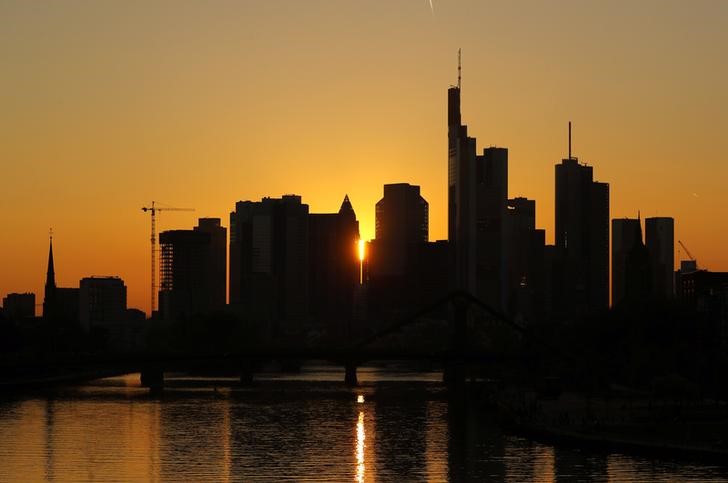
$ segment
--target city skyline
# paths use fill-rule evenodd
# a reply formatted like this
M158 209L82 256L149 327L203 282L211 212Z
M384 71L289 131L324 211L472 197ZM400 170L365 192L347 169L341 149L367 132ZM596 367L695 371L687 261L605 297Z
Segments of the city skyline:
M364 240L374 239L374 206L385 183L405 182L419 185L430 204L430 240L446 238L447 215L444 114L445 88L456 81L455 52L463 47L463 116L484 147L495 144L509 148L509 193L537 200L536 227L546 229L546 243L554 242L554 167L566 154L566 121L574 120L574 154L599 170L599 179L611 183L611 217L672 215L676 221L675 241L682 238L704 268L728 271L726 220L710 215L727 201L719 185L726 175L722 133L726 128L725 62L710 61L725 35L714 20L725 7L704 3L683 10L677 3L640 5L620 23L629 39L644 27L651 34L635 40L635 53L624 48L625 37L607 43L601 31L584 41L605 56L616 55L616 74L588 65L581 47L558 35L545 37L550 49L564 48L564 58L554 56L518 58L523 25L508 35L502 30L519 25L509 8L501 5L488 12L504 21L493 33L474 40L465 34L450 36L452 24L475 27L465 16L483 12L480 7L436 5L434 16L414 1L411 6L390 8L375 4L362 15L360 27L380 27L391 41L398 21L413 35L388 51L365 54L376 62L377 80L348 58L346 49L364 46L334 25L300 41L304 51L298 58L275 49L254 75L270 74L265 80L246 81L248 63L224 65L237 48L221 49L218 58L206 59L205 35L218 23L214 39L233 34L233 25L222 18L240 19L243 13L273 23L272 12L260 4L243 12L229 5L198 13L191 5L173 12L154 4L147 25L137 25L134 8L121 13L121 22L102 39L101 47L125 50L117 42L130 37L138 42L134 57L116 55L115 62L89 67L102 53L83 48L83 39L100 26L92 20L109 16L108 7L90 7L85 17L54 10L33 12L20 4L6 4L1 22L16 25L8 31L11 73L4 96L15 96L1 119L9 128L3 141L6 186L1 197L8 235L1 240L0 296L15 291L42 294L49 226L53 226L58 285L71 286L89 275L119 275L129 286L129 307L147 307L149 219L138 209L153 199L198 209L192 214L161 214L159 231L190 227L199 216L224 218L235 200L299 193L314 212L335 212L347 192L357 212ZM612 19L626 13L625 3L597 12L561 5L553 10L585 21L574 23L575 36L598 24L597 13ZM167 45L183 39L159 21L166 12L189 28L192 58L167 60ZM681 12L701 26L701 32L687 39L664 38ZM669 53L677 54L683 65L710 65L712 75L693 78L683 71L669 71ZM183 74L177 91L162 94L169 79L155 62L166 58L170 73ZM317 23L308 17L298 30L284 18L279 30L288 41ZM294 67L329 64L336 64L296 80L285 74ZM78 67L61 76L53 57L55 41L68 48L58 58ZM159 27L157 49L142 55L141 45L152 36L152 27ZM120 71L141 61L139 76L116 78ZM327 54L320 44L341 37L344 45ZM115 113L106 127L94 126L106 107ZM160 84L142 86L143 72L157 74ZM21 41L44 24L47 33L26 44ZM565 75L571 53L573 73L584 73L583 82ZM267 102L250 105L249 93L259 91ZM198 82L207 87L201 100L191 99ZM639 55L651 52L648 65L636 68ZM124 108L114 94L137 102ZM371 105L367 109L350 98L359 96ZM264 52L269 33L256 46ZM352 14L344 7L329 16ZM324 7L319 2L310 7L313 13ZM22 63L22 53L37 62ZM95 85L86 100L83 89ZM282 136L289 148L277 147ZM199 68L207 75L192 75Z

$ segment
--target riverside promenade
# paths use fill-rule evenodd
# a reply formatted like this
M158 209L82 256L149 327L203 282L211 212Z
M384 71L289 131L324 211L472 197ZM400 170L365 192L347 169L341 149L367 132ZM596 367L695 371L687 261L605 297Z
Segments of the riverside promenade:
M496 401L505 422L514 432L543 442L615 452L683 459L728 465L728 404L719 401L703 400L684 401L667 399L656 399L643 396L606 398L602 397L590 397L577 393L564 393L557 398L549 399L539 398L534 392L502 393Z

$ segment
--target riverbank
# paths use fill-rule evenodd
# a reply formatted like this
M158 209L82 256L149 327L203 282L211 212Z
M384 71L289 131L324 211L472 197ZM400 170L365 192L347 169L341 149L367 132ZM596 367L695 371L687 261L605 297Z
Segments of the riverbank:
M605 398L589 398L575 393L565 394L556 399L548 400L538 399L531 393L516 395L507 395L498 399L497 404L506 427L517 434L546 443L614 452L664 458L671 458L723 465L728 465L728 406L714 401L703 401L687 403L666 400Z

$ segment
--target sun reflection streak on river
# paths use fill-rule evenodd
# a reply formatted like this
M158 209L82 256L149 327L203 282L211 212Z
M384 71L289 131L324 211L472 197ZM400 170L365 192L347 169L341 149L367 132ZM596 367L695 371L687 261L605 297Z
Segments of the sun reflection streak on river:
M357 433L356 450L356 460L357 464L356 469L356 482L363 483L365 480L365 473L366 469L365 462L365 437L366 439L364 424L364 411L360 410L358 414L357 428L356 435Z

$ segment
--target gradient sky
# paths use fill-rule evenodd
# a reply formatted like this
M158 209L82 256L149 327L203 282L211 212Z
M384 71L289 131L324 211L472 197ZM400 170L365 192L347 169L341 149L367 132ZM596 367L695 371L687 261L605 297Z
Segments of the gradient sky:
M677 239L682 239L705 269L728 271L728 163L728 2L722 0L556 1L433 0L434 14L428 0L104 1L0 1L0 215L0 293L33 291L42 303L49 227L53 226L57 281L60 286L77 286L80 278L92 275L119 275L128 285L129 306L149 309L149 216L139 209L154 199L173 206L196 207L195 213L162 213L159 218L160 229L191 228L200 216L222 217L225 227L236 200L300 193L313 212L335 212L348 192L366 238L374 236L374 206L387 182L418 183L430 205L430 239L446 238L446 88L456 82L456 51L463 50L463 118L481 148L492 145L509 147L509 194L537 199L537 223L553 241L554 165L567 153L566 121L574 121L574 155L595 167L595 179L611 183L611 217L674 216Z

